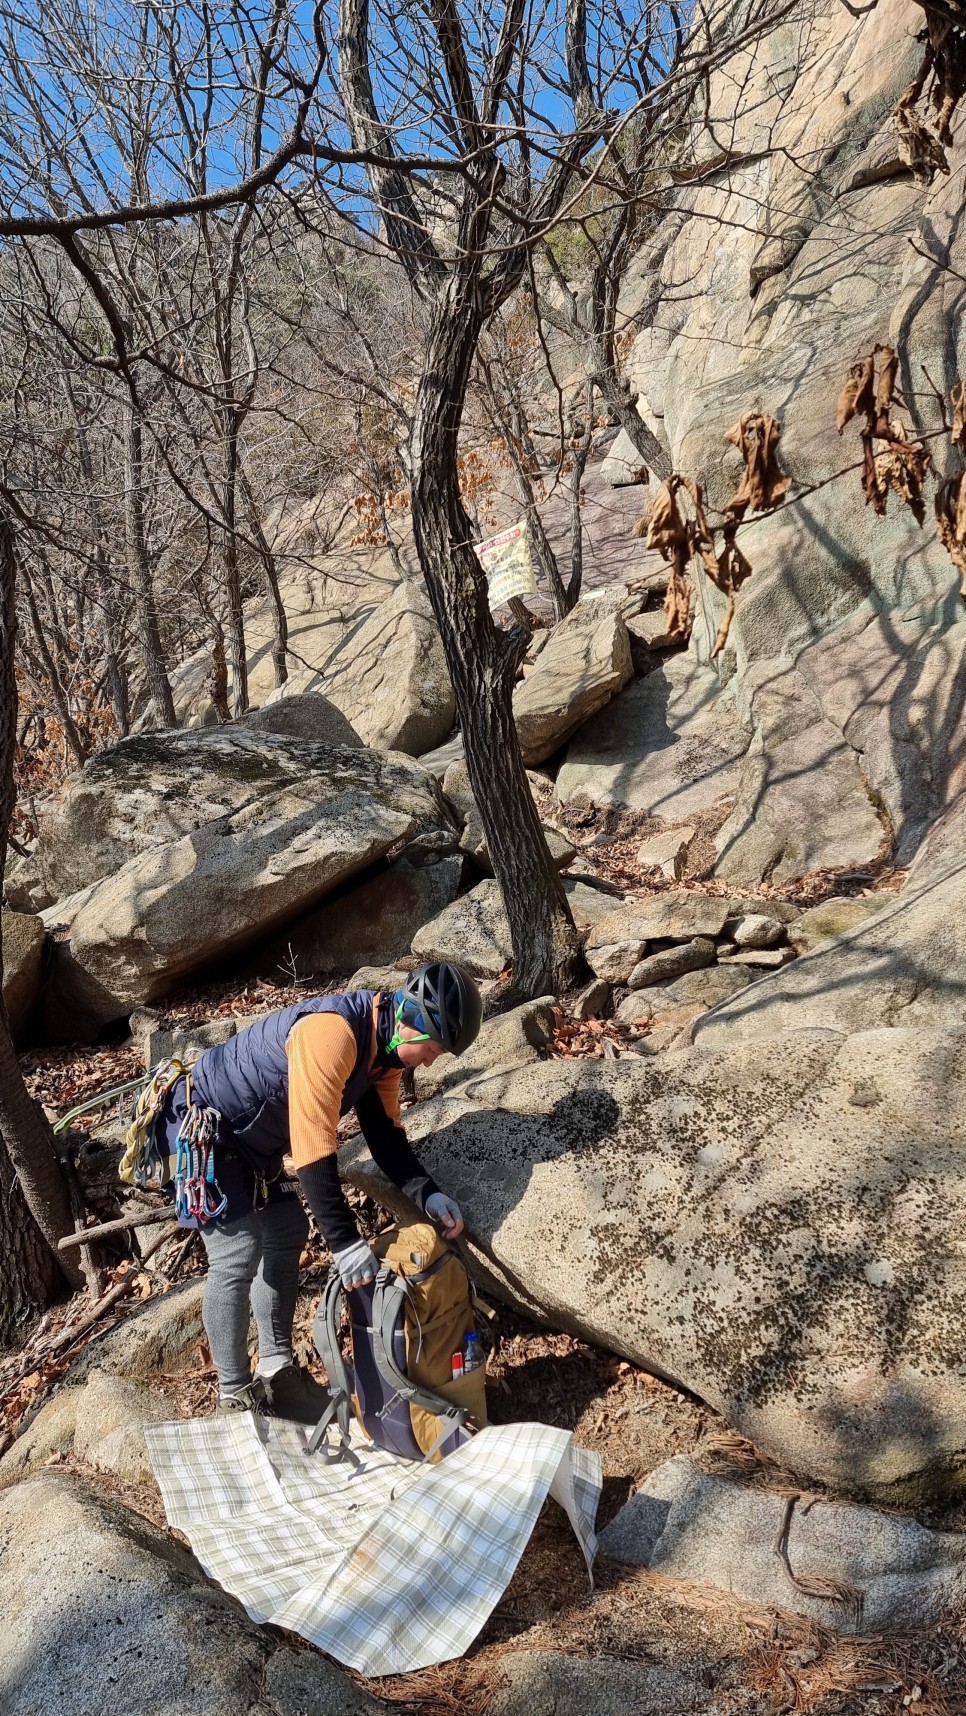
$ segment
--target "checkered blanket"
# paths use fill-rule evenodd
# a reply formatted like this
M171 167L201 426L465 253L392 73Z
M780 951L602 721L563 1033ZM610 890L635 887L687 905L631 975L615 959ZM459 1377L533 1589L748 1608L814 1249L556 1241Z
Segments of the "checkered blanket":
M418 1669L459 1656L468 1648L508 1585L549 1493L567 1512L590 1571L596 1547L594 1525L602 1481L599 1456L575 1445L570 1433L533 1422L486 1429L437 1465L418 1465L362 1443L356 1465L329 1465L305 1452L306 1432L295 1425L245 1414L144 1426L149 1450L170 1525L186 1535L206 1572L241 1601L251 1618L297 1632L342 1663L369 1677Z

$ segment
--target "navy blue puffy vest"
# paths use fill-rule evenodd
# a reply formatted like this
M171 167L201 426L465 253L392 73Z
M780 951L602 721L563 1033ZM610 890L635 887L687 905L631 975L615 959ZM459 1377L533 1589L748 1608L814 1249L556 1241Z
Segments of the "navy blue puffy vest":
M376 1080L368 1072L372 1041L373 991L354 991L347 994L308 998L258 1020L225 1043L209 1049L200 1057L191 1074L193 1099L204 1106L216 1109L225 1123L219 1134L219 1143L236 1146L256 1167L274 1171L289 1145L288 1104L289 1065L284 1044L299 1019L320 1012L336 1012L350 1024L356 1041L356 1060L344 1091L340 1113L344 1115ZM398 1065L394 1057L384 1069Z

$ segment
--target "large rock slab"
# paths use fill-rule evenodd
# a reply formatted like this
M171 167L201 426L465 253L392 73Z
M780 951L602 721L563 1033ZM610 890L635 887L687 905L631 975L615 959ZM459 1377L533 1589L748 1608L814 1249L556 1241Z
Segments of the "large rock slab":
M583 793L599 806L627 806L673 822L680 821L735 793L738 782L738 763L748 743L739 726L731 693L722 689L714 670L700 667L687 655L667 660L642 679L638 679L581 728L568 750L557 777L558 796L565 802Z
M3 982L3 1000L15 1040L20 1040L36 1007L40 989L46 932L40 919L33 914L5 911L2 918Z
M855 903L876 911L820 945L723 1007L696 1028L696 1041L715 1048L791 1030L820 1028L851 1032L878 1025L958 1030L962 1024L966 981L966 803L964 799L932 830L900 894ZM820 924L825 907L814 910Z
M672 192L667 213L627 271L620 314L639 329L628 363L630 385L646 395L648 421L666 446L670 465L701 483L710 509L725 508L741 477L741 457L724 436L748 410L773 413L783 424L777 462L792 480L785 504L768 516L747 520L738 538L754 570L740 591L720 671L730 673L740 722L754 736L734 818L721 848L725 874L746 879L796 874L815 865L861 863L875 853L877 812L903 863L963 783L964 631L956 573L927 516L924 528L894 494L883 518L862 502L858 470L836 475L860 456L857 425L836 433L836 403L847 367L880 342L895 347L904 402L898 414L914 433L926 433L937 477L959 469L941 422L947 379L928 392L923 375L959 376L966 368L966 323L959 300L966 261L960 191L966 136L960 125L948 151L949 171L917 184L899 150L892 112L921 65L921 9L909 0L885 0L861 16L820 0L804 33L788 18L719 66L693 110L685 153L699 171ZM696 562L692 659L708 661L724 609L724 598Z
M280 594L288 626L288 679L277 687L273 650L276 639L276 617L270 600L256 601L246 607L245 631L248 660L248 693L251 706L264 708L270 700L321 692L324 679L343 647L397 590L400 580L388 550L342 545L332 553L322 553L314 525L296 546L297 537L283 533L287 544L280 561ZM218 724L210 695L210 651L205 647L171 672L172 689L179 722L191 726ZM286 565L285 554L297 553L300 563ZM229 665L229 689L233 682Z
M599 468L601 480L616 488L648 483L649 477L648 469L626 431L621 429Z
M320 694L311 692L286 694L284 686L266 706L248 711L241 719L241 724L255 731L264 731L283 734L313 743L355 747L362 747L364 742L338 707Z
M44 816L34 857L55 899L65 898L117 873L128 861L237 815L252 817L276 795L310 785L324 798L341 789L363 799L372 792L399 797L402 809L416 804L418 821L435 826L441 819L438 796L423 772L353 748L314 745L290 735L232 727L139 734L98 754L70 779L56 805Z
M595 922L587 943L591 947L629 940L671 940L684 942L696 937L715 937L720 934L729 914L729 902L724 899L688 889L670 889L661 893L629 900Z
M415 933L454 901L462 879L463 859L452 857L419 868L402 860L288 925L280 933L241 960L239 971L277 981L280 974L294 970L299 978L348 974L361 964L390 968L400 957L408 955Z
M350 1679L320 1658L290 1650L247 1619L238 1605L210 1586L194 1558L141 1516L98 1496L77 1478L54 1472L39 1475L0 1495L0 1529L4 1574L0 1596L0 1696L5 1716L34 1716L41 1710L62 1716L102 1716L107 1707L118 1716L181 1716L188 1709L202 1716L296 1716L296 1712L346 1712L346 1716L373 1716L382 1706L360 1694ZM343 1700L336 1703L336 1680Z
M136 1483L153 1483L153 1474L144 1435L144 1424L161 1422L171 1417L171 1402L143 1384L98 1370L92 1373L77 1403L73 1448L76 1456L91 1467Z
M666 1577L716 1586L746 1600L799 1613L836 1633L875 1633L933 1625L946 1613L960 1607L966 1594L966 1536L930 1530L913 1519L813 1497L791 1506L791 1498L704 1473L689 1456L677 1455L656 1469L601 1534L600 1551L618 1561L642 1564ZM808 1580L825 1582L829 1595L808 1594ZM784 1555L775 1554L780 1539L784 1541Z
M104 1023L166 993L180 977L231 954L292 919L399 843L448 822L435 779L401 756L387 757L363 750L314 746L273 734L223 729L136 738L95 759L66 797L50 850L63 854L68 829L81 839L80 814L88 804L93 825L91 840L77 867L101 868L125 838L141 849L117 869L49 909L43 918L48 928L67 934L69 960L88 985L86 1004L95 1023ZM161 758L162 781L183 761L189 776L176 782L171 807L157 779L139 783L136 770L146 751ZM198 757L224 791L192 793L191 764ZM145 798L155 815L130 826ZM223 801L242 797L243 801L227 811ZM173 831L166 839L157 830L167 822Z
M793 670L779 675L771 665L750 672L743 693L756 731L741 768L735 810L717 836L716 874L738 883L755 883L765 878L778 884L824 866L868 864L891 844L891 825L878 811L861 771L858 755L828 718L803 677Z
M498 977L513 954L509 925L499 884L495 879L487 878L420 928L412 939L412 952L421 961L456 960L477 978Z
M458 1200L485 1267L510 1297L551 1321L686 1386L721 1412L737 1430L792 1471L849 1493L916 1502L966 1482L966 1390L961 1337L966 1301L960 1241L966 1216L966 1032L907 1030L800 1032L719 1052L702 1049L608 1062L558 1060L476 1078L411 1111L406 1128L431 1174ZM353 1181L393 1201L359 1146L346 1167ZM568 1234L568 1267L560 1268L560 1233Z
M682 1663L642 1663L603 1657L584 1658L561 1654L521 1651L503 1655L500 1666L509 1684L488 1705L488 1716L686 1716L719 1710L718 1694L723 1680L719 1672L711 1676L706 1664L692 1658ZM736 1677L725 1671L725 1684Z
M302 687L319 690L340 710L366 745L418 756L439 746L453 727L456 705L441 642L428 597L420 584L401 584L359 629L344 639L319 684Z
M524 762L532 767L556 751L570 735L626 685L633 673L628 632L619 612L608 613L599 618L594 610L588 615L578 609L557 626L537 658L535 665L513 694L513 712Z

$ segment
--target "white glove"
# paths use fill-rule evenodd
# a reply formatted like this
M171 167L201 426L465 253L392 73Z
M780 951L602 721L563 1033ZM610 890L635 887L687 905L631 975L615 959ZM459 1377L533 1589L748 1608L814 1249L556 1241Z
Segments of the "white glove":
M441 1192L433 1192L426 1201L424 1209L430 1220L442 1227L446 1239L454 1239L464 1230L464 1224L461 1212L456 1202Z
M348 1290L364 1285L374 1280L379 1270L379 1263L368 1245L363 1239L359 1239L356 1243L340 1251L334 1253L334 1262L340 1273L343 1287Z

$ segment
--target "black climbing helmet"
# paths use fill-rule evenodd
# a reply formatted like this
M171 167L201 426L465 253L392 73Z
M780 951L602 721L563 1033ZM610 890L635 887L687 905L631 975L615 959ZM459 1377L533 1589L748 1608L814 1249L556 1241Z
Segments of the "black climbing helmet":
M459 966L448 962L433 962L422 965L411 973L402 989L397 992L397 1021L423 1031L431 1040L440 1042L447 1051L459 1056L469 1048L478 1036L482 1020L482 999L474 979Z

